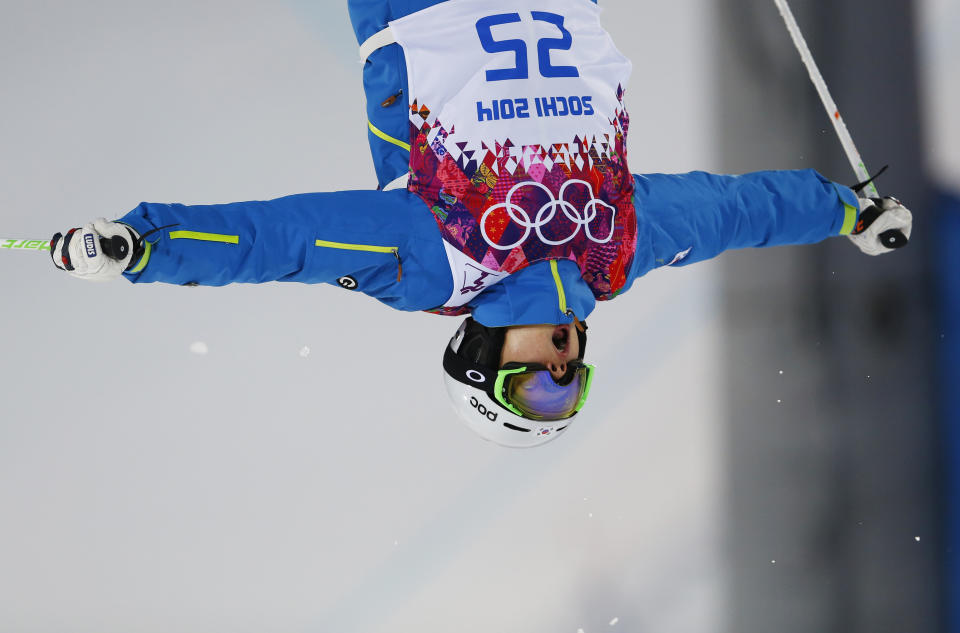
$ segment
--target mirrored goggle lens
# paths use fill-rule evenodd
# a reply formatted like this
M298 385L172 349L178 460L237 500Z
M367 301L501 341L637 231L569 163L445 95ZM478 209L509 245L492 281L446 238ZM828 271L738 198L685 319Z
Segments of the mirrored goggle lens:
M505 383L504 394L507 401L521 411L525 417L541 420L557 420L569 417L576 412L588 386L589 368L584 365L575 370L574 376L568 384L561 386L555 382L549 371L545 370L532 371L511 375Z

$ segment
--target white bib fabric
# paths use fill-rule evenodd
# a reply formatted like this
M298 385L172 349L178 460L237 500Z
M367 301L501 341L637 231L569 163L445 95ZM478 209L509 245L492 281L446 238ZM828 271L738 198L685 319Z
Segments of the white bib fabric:
M571 142L574 136L610 132L610 123L620 105L617 99L617 88L627 84L632 67L599 23L599 7L588 0L450 0L389 23L397 42L403 47L406 58L410 97L430 110L429 122L435 119L457 127L456 136L475 145L485 143L490 147L509 138L515 146ZM481 37L488 35L487 47L498 52L487 52ZM568 74L575 68L578 76L546 76Z

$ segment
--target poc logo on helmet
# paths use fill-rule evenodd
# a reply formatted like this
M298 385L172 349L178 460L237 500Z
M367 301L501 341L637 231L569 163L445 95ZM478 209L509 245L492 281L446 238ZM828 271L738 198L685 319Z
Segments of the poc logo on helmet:
M496 422L498 417L498 413L488 410L483 404L478 401L476 397L470 397L470 403L481 415L485 417L492 422Z
M84 235L84 242L86 253L89 258L97 257L97 253L94 236L88 233Z

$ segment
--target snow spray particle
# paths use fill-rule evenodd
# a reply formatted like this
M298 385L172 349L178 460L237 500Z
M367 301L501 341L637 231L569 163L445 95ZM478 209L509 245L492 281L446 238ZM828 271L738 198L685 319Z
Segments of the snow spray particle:
M618 623L619 619L618 617L614 617L609 623L609 626L614 626Z
M196 355L203 356L207 355L209 350L208 346L205 342L201 341L196 341L191 343L189 347L190 352Z
M304 346L299 352L299 356L302 358L307 358L310 354L311 350L309 346Z

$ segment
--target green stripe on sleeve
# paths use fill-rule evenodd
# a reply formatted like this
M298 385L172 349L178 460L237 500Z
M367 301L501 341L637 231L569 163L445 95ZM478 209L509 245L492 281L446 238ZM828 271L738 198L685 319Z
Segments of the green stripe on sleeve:
M844 202L845 214L844 222L839 233L841 235L848 235L852 233L856 225L859 209Z
M168 234L170 239L187 239L222 243L239 244L239 235L229 235L189 231L172 231Z
M134 268L129 271L132 275L143 271L149 261L152 250L152 246L150 242L145 240L144 243L144 252L139 261Z

